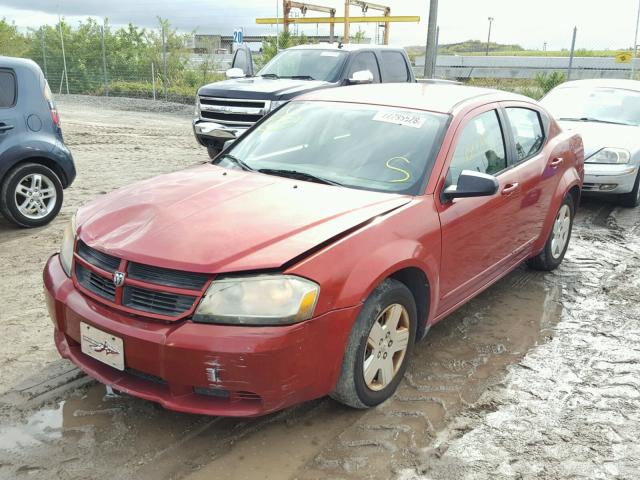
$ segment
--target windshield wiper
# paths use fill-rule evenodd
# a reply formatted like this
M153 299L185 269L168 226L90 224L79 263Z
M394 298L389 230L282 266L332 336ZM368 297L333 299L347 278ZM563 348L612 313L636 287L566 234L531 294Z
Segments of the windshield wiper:
M256 171L248 165L242 160L229 153L227 153L220 156L219 159L227 158L229 159L239 166L244 170L249 171Z
M632 126L633 124L628 123L605 120L589 117L581 117L579 118L559 118L560 121L570 121L591 122L604 123L608 124L625 125Z
M276 74L272 73L264 73L266 74L261 74L260 77L267 78L272 78L277 79L281 78Z
M291 76L281 77L282 78L299 79L304 80L315 80L314 77L313 77L309 75L295 75Z
M259 169L258 172L266 174L287 177L296 179L305 180L331 185L338 186L343 186L340 183L321 177L305 172L301 172L293 170L279 169L271 169L265 168L263 169Z

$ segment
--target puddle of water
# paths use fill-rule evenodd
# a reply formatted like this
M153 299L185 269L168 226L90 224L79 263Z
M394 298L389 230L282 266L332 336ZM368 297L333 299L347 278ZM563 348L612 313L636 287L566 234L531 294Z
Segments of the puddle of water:
M24 424L18 425L0 427L0 450L12 451L27 447L41 444L44 442L56 439L61 436L61 430L63 422L63 407L65 402L63 401L58 404L56 408L40 410L29 416Z

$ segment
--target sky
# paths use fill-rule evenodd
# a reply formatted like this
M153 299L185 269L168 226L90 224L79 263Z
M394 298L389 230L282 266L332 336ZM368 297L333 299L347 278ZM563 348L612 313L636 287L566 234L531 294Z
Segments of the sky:
M440 44L457 42L472 39L486 41L489 15L494 18L491 35L492 41L519 44L523 47L541 49L546 41L548 50L569 48L574 25L578 28L576 48L599 49L613 49L628 48L633 44L639 0L528 0L439 0ZM0 0L0 15L22 29L55 23L60 14L71 24L89 16L100 19L106 16L112 25L122 25L130 22L145 27L157 27L157 16L168 18L172 26L182 31L229 34L236 28L243 27L246 34L262 34L275 33L275 27L255 25L255 17L275 17L278 4L280 16L282 1L276 0L5 0ZM375 0L391 7L391 15L420 15L420 23L392 24L390 31L391 44L402 46L425 44L429 0ZM345 3L341 0L311 0L311 3L336 7L338 15L342 15ZM305 25L298 27L306 34L327 33L327 26ZM368 37L375 36L375 25L360 24ZM351 6L351 15L361 15L360 8ZM321 14L308 13L308 16L325 16ZM352 25L352 32L359 27ZM370 10L369 16L376 14ZM337 33L342 31L338 25Z

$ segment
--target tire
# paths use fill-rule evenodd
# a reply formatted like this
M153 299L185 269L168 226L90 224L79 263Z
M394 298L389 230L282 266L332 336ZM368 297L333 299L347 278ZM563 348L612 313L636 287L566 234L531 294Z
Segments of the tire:
M532 269L544 271L551 271L556 269L562 262L567 250L570 240L575 210L573 199L570 194L566 194L559 208L554 221L554 225L545 244L544 249L536 256L529 259L527 263ZM553 241L558 239L558 232L563 243L560 245ZM557 222L569 222L562 226ZM561 221L561 217L565 219Z
M417 313L414 297L408 288L402 283L393 279L386 279L374 290L366 301L354 324L347 344L339 379L335 389L330 396L339 402L354 408L362 409L376 406L392 396L403 377L414 347L417 322ZM369 382L365 379L365 367L369 365L368 372L377 372ZM390 328L397 313L398 320L393 332ZM403 343L407 346L403 351L398 349ZM370 343L370 338L381 339ZM389 366L386 370L382 365ZM395 339L396 345L391 345ZM375 349L371 343L376 343Z
M222 150L223 149L219 146L214 146L208 145L206 148L210 159L214 159Z
M0 187L0 211L9 221L21 227L30 228L39 227L47 224L57 216L63 203L63 188L59 177L50 169L43 165L34 163L24 163L17 166L7 174Z
M631 192L619 196L619 201L620 205L630 208L637 207L640 203L640 170L636 176L634 186Z

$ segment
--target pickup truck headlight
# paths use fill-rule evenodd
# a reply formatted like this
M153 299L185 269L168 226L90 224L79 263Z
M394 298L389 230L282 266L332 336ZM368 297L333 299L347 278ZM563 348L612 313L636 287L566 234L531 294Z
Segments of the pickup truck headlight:
M59 257L62 267L67 276L71 277L71 272L74 249L76 237L76 223L75 219L76 215L74 214L64 229L62 242Z
M199 117L200 113L200 104L199 97L200 96L196 95L195 100L195 106L194 115L195 117Z
M271 101L270 107L269 111L272 111L285 104L289 102L289 100L280 100L276 101Z
M313 315L321 287L312 281L299 277L287 275L257 275L244 277L227 278L213 281L200 303L193 316L193 322L245 325L286 325L310 319Z
M586 158L585 163L614 164L625 164L629 163L630 157L630 153L627 149L613 148L603 148L587 159Z

